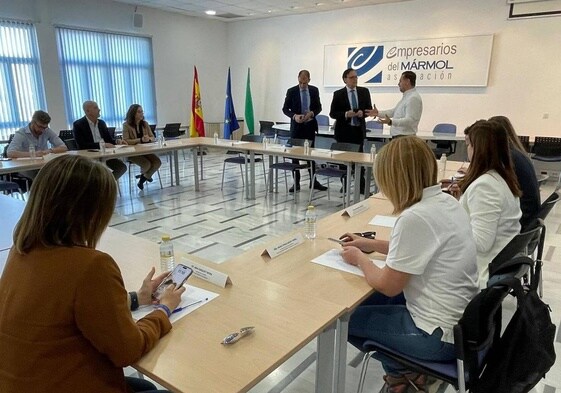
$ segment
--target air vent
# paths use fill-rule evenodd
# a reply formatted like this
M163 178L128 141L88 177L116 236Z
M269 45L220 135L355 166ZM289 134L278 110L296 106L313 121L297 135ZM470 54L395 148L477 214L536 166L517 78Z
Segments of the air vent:
M224 14L217 14L216 17L227 19L230 19L241 18L244 16L230 13L226 13Z

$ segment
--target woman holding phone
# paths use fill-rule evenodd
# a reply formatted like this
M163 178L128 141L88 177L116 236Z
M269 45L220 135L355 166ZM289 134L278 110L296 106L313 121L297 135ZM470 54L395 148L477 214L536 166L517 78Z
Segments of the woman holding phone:
M341 236L344 241L342 256L347 263L357 266L362 270L368 283L376 290L375 294L357 308L351 316L349 324L349 335L372 339L408 355L425 360L447 361L456 358L453 342L453 327L461 317L467 305L477 292L476 248L470 233L469 217L453 197L442 192L437 182L437 165L434 155L425 142L414 136L406 136L393 140L380 150L376 159L375 172L376 183L394 206L394 213L399 215L389 240L369 239L350 233ZM427 379L425 375L408 370L398 362L379 354L375 354L385 371L383 392L405 393L412 384L417 390L428 391L428 387L442 382ZM375 251L387 255L386 264L382 269L378 267L364 254Z
M123 137L128 145L135 145L141 143L155 142L155 137L151 130L149 125L144 119L144 115L143 108L138 104L132 104L127 111L125 122L123 124ZM157 155L153 154L147 154L145 155L128 157L128 160L141 167L141 173L138 177L140 182L136 183L140 190L143 190L145 181L152 182L152 176L161 167L161 161Z
M164 291L158 308L137 322L132 319L127 295L119 268L111 256L95 249L112 216L116 199L117 185L110 172L100 163L78 156L67 155L52 160L43 167L36 178L23 214L14 231L14 245L10 251L4 271L0 279L0 349L0 386L3 393L43 391L47 392L120 393L135 391L153 391L154 385L125 379L122 368L134 363L155 346L159 339L170 331L169 311L176 308L185 289L171 286ZM152 293L165 276L152 279L154 272L153 268L144 281L140 290L132 295L132 302L150 305Z

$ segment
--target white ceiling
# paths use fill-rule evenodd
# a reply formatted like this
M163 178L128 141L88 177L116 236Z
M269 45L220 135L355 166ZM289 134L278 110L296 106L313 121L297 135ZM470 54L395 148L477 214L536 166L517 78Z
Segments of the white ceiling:
M267 18L276 16L318 12L370 5L401 2L411 0L113 0L118 2L125 3L141 7L149 7L192 16L227 21L232 21ZM216 16L208 16L204 13L208 10L216 10ZM140 7L137 12L143 13Z

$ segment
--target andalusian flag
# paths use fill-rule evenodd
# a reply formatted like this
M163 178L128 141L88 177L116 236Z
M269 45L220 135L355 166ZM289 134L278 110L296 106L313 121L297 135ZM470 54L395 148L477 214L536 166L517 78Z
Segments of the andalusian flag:
M192 95L192 100L190 124L190 137L205 137L203 114L200 90L198 79L198 75L196 67L194 67L194 77Z
M250 83L250 70L248 67L247 82L246 87L245 110L245 123L247 127L249 134L254 134L254 116L252 99Z

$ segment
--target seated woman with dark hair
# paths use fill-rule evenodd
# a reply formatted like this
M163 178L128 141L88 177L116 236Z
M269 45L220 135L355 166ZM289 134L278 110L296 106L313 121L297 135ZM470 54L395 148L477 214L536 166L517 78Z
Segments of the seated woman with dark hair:
M520 231L521 227L520 223L521 213L519 197L521 193L514 169L510 153L507 132L501 125L495 122L479 120L465 130L468 156L470 164L466 174L457 187L451 190L456 197L460 197L460 203L469 214L473 237L476 244L480 287L484 289L489 278L488 265L493 259Z
M498 123L507 133L511 155L515 172L522 194L520 197L520 206L522 213L520 223L523 231L529 224L532 224L536 218L541 205L541 199L538 182L534 166L514 129L513 125L507 117L503 116L492 116L489 121Z
M454 359L453 328L462 315L466 306L478 291L477 284L476 249L471 234L468 215L453 197L442 192L437 182L437 165L434 155L425 142L414 136L405 136L394 140L380 150L376 159L375 172L376 183L394 206L394 213L399 214L389 240L367 239L348 233L341 237L345 240L342 256L347 263L357 266L362 270L368 283L376 290L375 294L357 308L351 316L349 324L349 335L372 339L388 347L417 358L426 360L445 361ZM381 361L386 374L383 392L404 393L413 385L417 391L429 391L435 384L424 375L409 371L401 364L380 354L374 354ZM386 265L382 268L377 267L364 253L374 251L387 254Z
M126 116L126 120L123 124L123 139L130 145L135 145L141 143L155 142L155 137L148 123L144 119L144 115L143 108L138 104L134 104L129 107ZM140 190L143 190L145 181L152 182L152 176L161 167L161 161L157 155L153 154L147 154L145 155L128 157L128 160L141 167L141 173L138 177L140 181L136 184Z
M4 393L29 392L63 392L120 393L153 390L154 386L149 384L136 390L133 386L140 386L136 380L128 384L124 376L122 367L133 364L156 345L159 339L170 331L169 311L177 307L186 288L167 287L162 295L156 309L137 322L132 319L130 305L119 268L112 257L95 249L114 211L117 189L117 185L110 171L100 163L79 156L67 155L49 161L40 171L34 182L27 204L14 232L14 245L10 251L4 271L0 279L0 390ZM146 305L152 303L151 295L163 279L164 274L152 280L153 268L144 281L140 290L132 295L135 304Z

